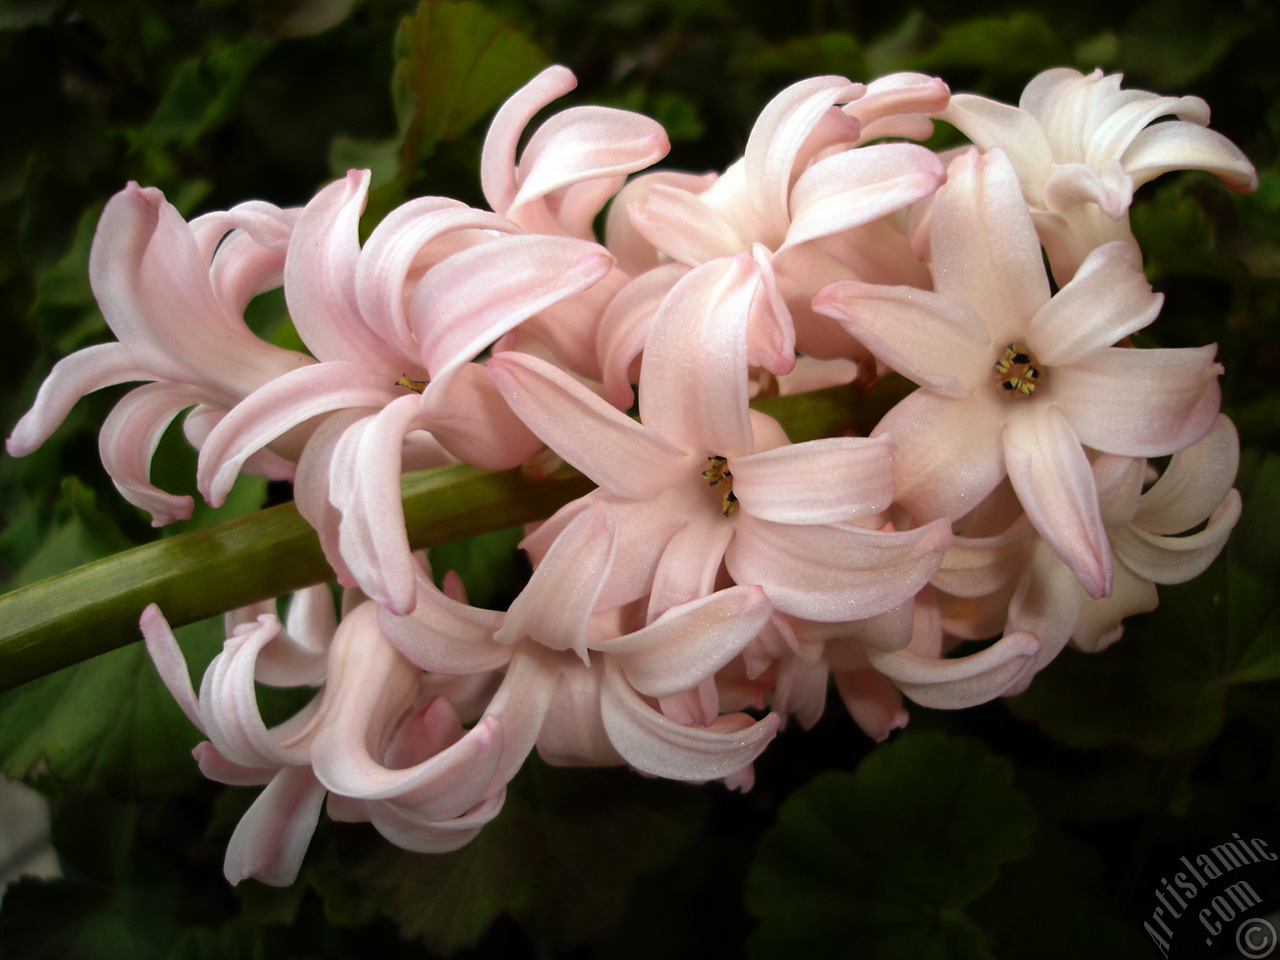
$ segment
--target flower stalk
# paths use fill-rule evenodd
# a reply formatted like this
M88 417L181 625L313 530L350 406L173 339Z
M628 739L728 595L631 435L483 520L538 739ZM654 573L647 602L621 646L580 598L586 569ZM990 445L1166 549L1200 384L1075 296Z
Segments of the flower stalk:
M333 578L315 533L291 502L122 552L0 595L0 692L138 640L138 618L148 603L159 603L171 624L177 627ZM421 549L547 517L559 507L591 490L591 482L567 465L541 479L528 479L519 470L487 471L459 464L405 475L401 487L410 546ZM848 426L865 433L911 386L903 379L891 376L864 393L844 386L788 397L763 397L753 405L779 420L795 442L827 436Z

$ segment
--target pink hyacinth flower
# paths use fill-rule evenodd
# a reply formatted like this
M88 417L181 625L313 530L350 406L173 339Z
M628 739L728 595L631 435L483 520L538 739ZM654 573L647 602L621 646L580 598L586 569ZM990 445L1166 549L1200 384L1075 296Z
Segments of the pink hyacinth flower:
M485 468L511 468L537 449L537 441L507 408L473 360L500 336L546 307L585 290L608 273L614 261L600 246L576 238L525 235L503 218L442 197L413 200L389 214L360 247L357 224L368 190L368 173L356 171L322 190L300 214L285 267L285 293L298 333L321 362L278 378L252 394L215 428L201 452L199 486L211 503L221 503L246 457L308 420L314 432L301 457L295 493L301 512L319 531L328 558L345 586L359 584L368 596L405 613L413 601L413 571L400 501L401 470L438 465L447 459L440 449Z
M748 255L709 262L686 275L664 301L647 342L640 380L640 423L631 420L570 377L537 358L507 353L493 357L488 370L517 414L558 454L599 484L600 489L562 509L527 541L539 558L557 534L592 503L608 503L621 523L618 572L605 587L603 606L618 606L649 594L649 618L711 591L722 562L735 583L761 585L776 608L807 619L832 621L867 617L903 602L928 580L950 539L949 524L939 521L905 533L869 529L893 500L889 440L837 437L790 445L777 422L748 408L747 319L764 284L759 266ZM600 576L584 567L582 576Z
M105 468L126 500L149 512L157 526L191 516L192 498L165 493L150 482L150 461L167 426L183 409L196 408L187 419L188 435L196 445L223 414L255 389L311 362L306 356L268 344L254 335L243 321L244 308L253 297L280 284L287 245L297 213L255 201L186 222L159 190L130 184L107 203L95 233L89 260L90 282L105 319L118 341L82 349L60 361L46 379L31 410L18 422L6 444L11 456L25 456L43 444L82 396L104 387L130 381L154 381L125 394L104 423L100 435L100 451ZM262 450L248 467L254 472L281 479L292 477L293 464Z
M1134 189L1166 172L1183 169L1207 170L1239 193L1257 189L1257 171L1240 150L1224 136L1207 128L1210 107L1199 97L1170 97L1139 90L1121 90L1121 74L1104 75L1100 69L1088 75L1064 66L1042 72L1027 85L1017 108L975 95L957 94L937 116L955 125L983 150L998 147L1006 151L1016 171L1059 284L1067 283L1091 250L1108 242L1133 239L1127 220ZM1153 123L1167 114L1178 119Z
M981 155L972 150L956 159L934 203L932 226L934 292L850 282L832 284L815 299L815 309L837 319L884 363L922 385L890 411L872 434L894 437L897 499L918 521L964 517L1007 476L1034 527L1071 568L1090 597L1102 597L1111 591L1111 557L1086 448L1124 456L1163 456L1188 446L1207 432L1217 415L1220 399L1215 347L1141 350L1111 346L1153 321L1162 302L1141 273L1136 247L1118 241L1092 252L1072 281L1051 297L1038 242L1015 172L1000 150Z

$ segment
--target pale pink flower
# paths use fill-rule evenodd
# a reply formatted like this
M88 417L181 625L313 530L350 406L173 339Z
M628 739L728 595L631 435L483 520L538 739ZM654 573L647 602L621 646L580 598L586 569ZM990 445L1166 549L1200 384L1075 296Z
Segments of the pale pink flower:
M89 260L90 282L105 319L118 341L89 347L60 360L43 383L32 409L18 422L6 444L9 454L22 457L39 447L61 423L75 403L87 393L125 381L155 381L125 394L102 426L99 441L103 464L125 499L150 513L156 526L191 516L192 498L159 491L149 480L151 458L168 424L182 411L195 406L186 419L187 435L197 447L220 416L257 388L312 361L303 355L267 344L252 333L243 320L244 308L256 295L279 285L288 242L297 213L256 201L186 222L159 190L131 183L107 203L95 233ZM253 472L284 480L292 476L293 465L264 450L247 467Z
M1110 597L1095 600L1084 593L1058 557L1041 542L1035 543L1009 606L1006 631L1021 630L1033 632L1043 645L1032 671L1025 675L1023 686L1068 643L1088 652L1099 651L1121 637L1123 618L1156 609L1158 598L1155 584L1179 584L1199 575L1217 557L1241 514L1241 497L1233 488L1239 457L1239 441L1234 427L1225 416L1219 416L1213 429L1202 440L1175 454L1157 481L1143 491L1147 465L1144 459L1099 455L1092 464L1114 560L1115 586Z
M277 886L293 883L328 792L331 812L343 820L368 820L393 843L420 852L445 852L466 844L501 808L506 780L493 781L502 753L502 727L495 717L485 717L466 732L448 699L431 695L425 676L391 647L378 628L375 604L359 603L334 630L331 617L315 616L327 588L317 586L290 627L314 633L294 636L281 632L279 620L267 613L236 628L206 671L198 697L192 687L183 655L157 606L148 607L140 621L147 646L165 684L194 725L210 738L194 750L202 772L213 780L238 785L267 785L235 829L226 853L225 873L233 884L249 876ZM256 704L255 680L281 686L313 685L323 679L324 687L299 713L276 727L266 728ZM314 653L324 653L326 667L316 676Z
M548 67L508 99L496 113L485 140L480 167L481 185L491 208L527 232L592 239L595 218L625 182L627 176L651 165L666 155L670 145L663 127L652 119L630 111L598 106L576 106L552 115L533 132L517 158L517 147L527 126L539 112L577 86L572 72L559 65ZM497 349L541 353L544 346L561 363L584 376L599 380L601 375L596 353L596 324L605 305L626 284L629 274L615 267L603 280L571 299L551 305L505 336Z
M701 686L755 637L772 610L760 587L732 587L672 608L646 625L621 608L600 609L601 579L586 576L584 568L608 570L617 560L618 522L606 505L596 505L580 513L562 533L508 613L478 609L438 590L420 575L414 612L401 618L385 610L380 619L386 634L409 660L436 674L466 675L502 668L506 674L484 711L501 722L504 735L503 756L495 778L510 779L534 747L549 763L593 766L626 763L649 775L698 782L735 775L749 765L774 736L780 719L774 714L758 721L743 713L721 714L715 702L698 719L672 719L660 705Z
M594 503L607 503L620 519L619 560L602 596L603 607L621 606L648 594L649 617L710 592L723 562L734 583L761 585L777 609L808 619L830 621L867 617L901 603L927 581L951 536L945 521L902 533L875 530L892 500L890 441L837 437L790 445L777 422L748 408L747 318L764 285L759 266L746 254L720 258L688 272L663 302L648 339L640 379L640 423L631 420L570 377L539 359L511 353L495 355L487 369L514 410L554 451L597 483L600 489L562 509L525 541L537 559L577 515ZM582 576L600 576L584 566Z
M639 177L620 193L611 209L606 235L623 268L636 272L659 266L665 259L688 268L743 252L752 254L760 265L773 308L751 325L751 361L776 374L786 374L793 360L798 329L802 331L800 349L820 356L838 356L856 347L838 327L812 315L808 303L821 286L836 279L859 278L887 282L928 282L927 270L914 258L904 232L887 217L932 193L943 179L944 167L932 152L916 144L892 143L859 146L867 137L927 132L922 111L936 110L947 101L947 88L939 79L900 73L866 86L833 76L811 78L788 87L764 108L751 134L744 157L718 177L660 172ZM601 322L600 346L607 396L618 406L628 406L630 372L658 303L682 273L677 267L661 267L666 287L649 278L644 297L632 291L629 309L611 308Z
M359 584L368 596L405 613L413 600L413 572L400 502L400 472L447 462L444 451L488 469L513 467L537 449L537 441L506 407L474 359L503 334L546 307L580 292L607 275L614 261L600 246L576 238L525 235L504 218L441 197L414 199L386 216L361 248L356 230L368 187L368 173L355 171L321 191L300 214L285 266L285 294L300 337L321 362L276 379L251 395L214 429L203 448L197 479L210 503L221 503L246 457L308 420L314 432L300 460L294 492L301 512L318 529L329 560L345 585Z
M983 150L998 147L1005 151L1014 166L1059 284L1068 282L1090 251L1110 241L1133 239L1127 220L1134 189L1166 172L1182 169L1206 170L1240 193L1257 189L1256 169L1236 146L1220 134L1208 129L1209 107L1200 97L1167 97L1140 90L1121 90L1122 74L1103 75L1100 69L1086 76L1071 67L1045 70L1027 85L1017 108L978 96L958 93L937 116L955 125ZM1153 124L1164 115L1178 118Z
M829 286L815 300L815 309L839 320L883 362L923 386L892 409L872 433L894 437L897 499L919 521L964 517L1007 476L1035 528L1071 568L1091 597L1107 596L1111 588L1111 558L1086 448L1124 456L1163 456L1183 448L1206 434L1216 417L1220 398L1213 348L1136 350L1111 346L1154 320L1162 302L1140 271L1136 247L1119 241L1093 251L1071 282L1051 297L1038 242L1012 167L999 149L982 156L975 149L955 159L933 205L932 236L935 292L846 281Z

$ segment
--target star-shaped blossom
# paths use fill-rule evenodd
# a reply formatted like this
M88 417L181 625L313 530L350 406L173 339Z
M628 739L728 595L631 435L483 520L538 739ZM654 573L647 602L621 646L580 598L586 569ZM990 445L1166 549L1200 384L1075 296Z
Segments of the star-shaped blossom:
M883 362L922 386L890 411L872 434L894 436L897 498L918 521L963 517L1008 476L1033 526L1075 573L1089 596L1104 597L1112 587L1111 557L1086 448L1124 456L1163 456L1184 448L1207 433L1221 403L1213 347L1142 350L1113 346L1154 320L1162 302L1141 273L1136 248L1124 242L1109 243L1091 254L1071 282L1051 297L1036 235L1013 168L999 149L983 155L973 149L955 160L935 201L931 228L935 292L843 281L825 288L815 300L815 309L838 319Z
M742 254L706 263L687 274L664 300L648 340L640 380L640 422L631 420L575 380L538 358L508 353L495 355L487 369L514 411L558 454L599 484L601 489L562 509L527 541L538 557L573 518L592 503L607 502L621 519L618 572L606 590L607 606L621 605L648 594L650 617L709 592L723 563L735 583L761 585L777 609L812 620L850 620L882 612L912 595L930 576L951 536L945 521L902 533L872 529L892 500L890 440L835 437L791 445L777 422L748 408L747 319L764 283L753 258ZM599 576L585 567L582 576Z
M413 598L413 571L400 501L400 476L406 465L418 469L447 462L442 446L457 457L486 468L511 468L537 449L537 441L509 411L473 360L495 340L544 308L583 291L609 273L614 259L598 245L577 238L526 234L500 216L441 197L416 198L390 213L361 246L357 230L369 183L368 171L355 171L321 191L300 214L283 273L286 299L298 333L320 362L275 379L246 398L213 430L201 453L198 482L210 503L221 504L245 459L305 423L312 430L300 458L295 494L300 510L319 533L328 558L344 585L360 584L366 594L405 613Z

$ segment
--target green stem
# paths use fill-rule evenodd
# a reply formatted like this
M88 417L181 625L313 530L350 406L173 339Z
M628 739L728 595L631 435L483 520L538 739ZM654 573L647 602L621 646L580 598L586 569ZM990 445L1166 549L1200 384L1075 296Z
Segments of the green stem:
M171 624L179 626L333 578L314 532L291 503L134 548L0 596L0 690L7 689L137 640L139 616L148 603L158 603ZM411 546L420 549L545 518L562 505L592 490L591 482L567 466L540 480L529 480L518 470L487 472L464 464L404 476L402 484L405 518ZM862 394L845 386L791 397L762 399L755 406L779 420L795 443L830 435L848 426L865 433L903 393L899 379Z

